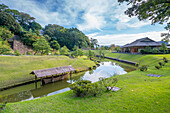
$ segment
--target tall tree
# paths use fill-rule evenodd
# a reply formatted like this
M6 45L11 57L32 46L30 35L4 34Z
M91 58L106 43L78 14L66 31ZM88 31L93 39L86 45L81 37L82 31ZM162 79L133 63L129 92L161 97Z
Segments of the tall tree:
M59 43L55 40L51 41L51 44L50 44L53 49L58 50L60 49L60 47Z
M33 43L33 47L36 52L35 51L35 55L37 52L41 52L41 56L42 55L46 53L48 54L51 49L49 44L45 38L43 37L41 37L41 38L37 40L37 41Z
M118 0L119 3L127 2L128 5L130 5L130 9L129 7L125 12L125 14L129 16L129 17L136 16L137 16L139 20L144 20L148 19L152 21L152 24L158 23L160 24L167 23L167 26L164 28L169 31L170 29L170 23L169 19L170 15L170 0ZM170 38L169 36L168 38ZM169 32L168 33L169 35Z
M11 31L16 34L19 34L17 33L21 32L21 27L20 26L13 17L12 15L5 12L0 12L0 25L5 26Z

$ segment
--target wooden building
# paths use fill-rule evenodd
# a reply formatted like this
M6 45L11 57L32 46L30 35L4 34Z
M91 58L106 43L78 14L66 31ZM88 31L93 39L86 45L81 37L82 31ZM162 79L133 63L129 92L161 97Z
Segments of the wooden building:
M33 71L29 74L35 74L35 82L37 82L37 78L40 78L41 80L41 85L45 83L45 84L47 83L56 81L61 80L67 77L68 77L69 73L71 78L71 72L76 70L71 66L61 66L63 67L58 67L46 69L36 70Z
M129 44L127 44L121 47L121 51L127 53L139 53L140 51L138 50L144 49L148 46L152 48L153 50L153 48L157 48L161 47L161 43L159 42L157 42L147 37L139 39L138 39L135 41Z

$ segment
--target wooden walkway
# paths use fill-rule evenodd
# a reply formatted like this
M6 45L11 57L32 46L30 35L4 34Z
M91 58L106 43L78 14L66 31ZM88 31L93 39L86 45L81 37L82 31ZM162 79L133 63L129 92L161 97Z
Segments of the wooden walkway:
M121 60L117 58L107 57L105 56L104 58L113 60L125 63L133 65L136 65L136 62L134 62L126 60ZM96 55L96 57L99 57L99 55Z

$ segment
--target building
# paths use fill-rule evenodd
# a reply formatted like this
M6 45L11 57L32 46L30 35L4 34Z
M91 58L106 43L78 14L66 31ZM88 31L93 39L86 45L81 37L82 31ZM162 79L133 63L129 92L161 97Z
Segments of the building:
M159 42L157 42L147 37L139 39L138 39L135 41L129 44L127 44L121 47L121 51L123 52L130 53L139 53L141 49L144 49L148 46L152 48L153 50L153 48L157 48L161 47L161 43Z

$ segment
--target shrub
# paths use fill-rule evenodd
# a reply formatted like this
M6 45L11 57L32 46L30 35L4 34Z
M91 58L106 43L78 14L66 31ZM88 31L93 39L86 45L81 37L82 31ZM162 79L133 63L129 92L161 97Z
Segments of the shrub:
M162 62L161 62L158 63L162 68L163 64Z
M137 67L140 65L137 63L134 65Z
M84 80L78 81L73 84L72 84L69 86L72 91L73 89L73 93L75 93L77 97L83 97L88 95L95 96L99 94L100 94L105 91L109 91L110 90L109 87L113 88L116 84L117 82L117 78L108 78L110 79L106 78L108 79L102 78L99 79L100 81L96 83L90 83L92 82L88 80Z
M109 87L113 88L116 84L118 80L117 78L101 78L103 77L99 78L100 82L99 80L99 84L101 84L101 88L103 89L104 87L104 90L109 91L110 90Z
M31 55L33 54L29 51L28 50L27 55Z
M166 63L168 63L168 61L166 57L163 57L163 61Z
M93 68L96 68L96 66L93 66Z
M147 71L148 67L148 65L142 65L142 67L140 67L140 71Z
M80 71L77 69L76 68L75 73L78 73Z
M21 52L20 54L18 50L15 50L14 54L17 56L20 56L21 54Z
M72 92L75 93L77 97L82 97L87 95L89 91L90 85L86 85L89 84L91 84L91 81L87 80L80 80L82 81L78 81L73 84L70 85L69 88L74 91Z
M89 70L92 70L93 68L94 67L89 67Z
M159 70L161 67L162 66L155 66L155 68Z

